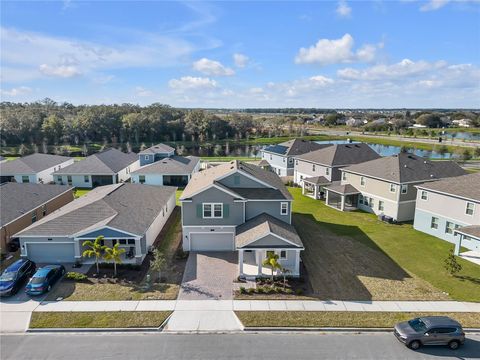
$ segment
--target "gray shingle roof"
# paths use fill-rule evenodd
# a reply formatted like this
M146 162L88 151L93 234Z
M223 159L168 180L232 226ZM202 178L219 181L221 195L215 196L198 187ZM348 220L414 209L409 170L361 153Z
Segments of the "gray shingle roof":
M301 155L297 157L299 160L303 160L318 164L330 166L342 166L356 164L380 158L381 156L376 152L367 144L360 143L358 144L337 144L333 145Z
M352 165L343 169L345 172L351 172L380 179L397 183L403 183L427 181L431 180L463 175L467 173L458 164L453 161L431 161L413 154L401 152L397 155L390 156L377 159L358 164Z
M174 148L162 143L160 143L146 149L140 152L139 154L148 154L165 153L169 153L175 150Z
M5 183L0 186L0 227L27 213L47 202L59 195L71 189L71 186L57 185L50 185L27 183L28 184L18 183Z
M142 236L158 215L176 190L176 187L162 186L163 187L126 183L99 187L37 222L19 233L19 236L61 236L70 236L79 232L95 227L107 225L127 232Z
M115 174L138 160L137 154L133 153L125 153L114 148L110 148L98 153L91 155L84 159L55 172L55 175L65 174L66 175L86 175L99 174L104 175Z
M270 234L274 234L293 243L292 247L296 247L303 248L303 244L298 234L293 226L265 213L263 213L236 227L236 234L235 239L236 247L239 248L245 247L257 240ZM285 246L285 243L279 239L279 246Z
M290 156L300 155L309 152L320 149L324 147L329 146L328 144L319 144L311 141L300 139L294 139L279 144L267 146L263 151L268 152L279 154L279 155Z
M173 175L188 174L192 173L192 172L199 162L200 158L199 157L189 156L185 157L179 156L174 156L162 159L155 162L151 164L146 165L131 173L134 174L169 174Z
M54 167L67 161L73 158L63 156L39 153L34 154L28 155L17 159L1 163L0 166L0 172L2 176L8 175L23 174L35 174L44 170Z
M331 182L326 178L322 176L314 176L316 177L311 177L303 179L303 181L314 184L319 185L326 184L330 184Z
M468 236L474 237L480 239L480 225L472 225L468 226L465 226L460 228L455 231L458 232L459 232Z
M238 170L242 171L259 180L275 188L274 190L277 191L277 196L281 199L292 199L291 195L279 177L274 173L263 169L255 165L235 160L230 162L219 165L194 174L182 194L181 199L187 199L196 193L211 186L212 184L217 183L217 179L234 172ZM241 196L237 191L237 188L231 187L229 190ZM265 187L261 189L265 191ZM252 190L253 193L256 190Z
M361 193L355 187L350 184L346 184L342 185L338 184L337 184L326 187L326 191L330 191L344 195L355 194Z
M469 199L480 201L480 173L475 173L454 177L448 178L432 182L430 182L417 186L419 188L450 194Z

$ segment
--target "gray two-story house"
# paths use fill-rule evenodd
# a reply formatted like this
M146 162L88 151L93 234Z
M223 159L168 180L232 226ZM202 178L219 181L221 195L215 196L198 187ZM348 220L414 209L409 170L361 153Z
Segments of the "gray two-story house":
M301 139L294 139L282 143L265 147L261 152L262 156L262 159L268 162L272 171L282 177L294 175L294 157L328 146L328 144L319 144L314 142Z
M272 172L264 170L257 166L239 161L232 161L194 174L180 198L182 209L183 247L184 251L238 251L239 271L240 276L265 276L270 274L269 270L262 268L262 262L270 252L278 254L280 264L291 271L291 276L298 276L300 272L300 251L304 249L303 245L291 222L292 197L278 176Z

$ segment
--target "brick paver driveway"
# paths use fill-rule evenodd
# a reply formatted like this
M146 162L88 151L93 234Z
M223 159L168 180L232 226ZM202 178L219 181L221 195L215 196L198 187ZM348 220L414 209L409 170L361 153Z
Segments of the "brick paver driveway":
M181 300L198 300L211 299L209 300L220 299L227 300L233 298L232 287L233 282L237 275L237 270L238 264L236 252L190 252L187 262L178 299Z

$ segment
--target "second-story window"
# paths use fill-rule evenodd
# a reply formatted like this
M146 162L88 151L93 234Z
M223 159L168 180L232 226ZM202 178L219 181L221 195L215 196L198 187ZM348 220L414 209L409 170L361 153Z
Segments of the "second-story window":
M396 185L392 183L390 185L390 192L395 193L396 191Z
M204 203L203 206L203 218L222 218L223 216L223 204L221 203Z
M149 155L145 155L145 160L149 160Z
M287 215L288 213L288 203L286 202L281 202L281 215Z
M327 174L325 175L330 175L330 168L326 168L325 173Z
M408 185L401 185L401 194L407 194L408 190Z
M428 201L428 195L427 191L422 191L421 194L421 199L426 201L427 199Z
M473 203L467 202L466 209L466 214L469 215L473 215L474 213L475 208L475 204Z
M360 184L361 186L365 186L366 181L364 177L362 176L360 179Z
M298 165L298 160L296 160L295 163L295 165Z
M312 171L314 172L316 169L315 164L312 164Z
M342 172L342 180L346 180L347 177L345 172Z
M293 158L289 158L288 161L289 164L293 164Z

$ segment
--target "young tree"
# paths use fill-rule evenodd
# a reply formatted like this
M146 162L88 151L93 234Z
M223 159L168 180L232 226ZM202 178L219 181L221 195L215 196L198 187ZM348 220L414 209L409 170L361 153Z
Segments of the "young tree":
M278 260L279 256L272 251L268 251L267 254L267 258L263 261L262 265L267 267L271 269L271 277L272 283L273 285L274 277L274 271L277 270L281 270L282 266L278 263Z
M150 262L150 268L158 273L158 282L161 282L161 273L162 271L165 267L167 263L166 259L162 251L161 251L157 248L156 247L153 251L153 258Z
M119 248L119 243L117 243L111 248L107 247L105 247L104 251L106 252L104 253L103 258L108 261L113 261L114 267L114 275L116 278L117 272L117 264L119 264L122 262L121 259L121 255L126 252L124 248Z
M104 238L105 237L101 235L96 238L93 242L89 240L90 241L87 241L83 242L83 246L88 247L88 249L84 250L82 256L87 257L94 257L95 259L97 274L99 273L99 258L101 258L103 252L106 248L106 246L102 245L101 246L101 242Z
M447 271L450 275L453 275L458 272L462 270L462 266L458 263L455 255L454 254L453 249L451 249L448 256L447 257L444 262L444 266Z
M285 292L286 288L286 276L291 273L291 270L287 269L289 268L282 267L281 271L283 276L283 289Z

